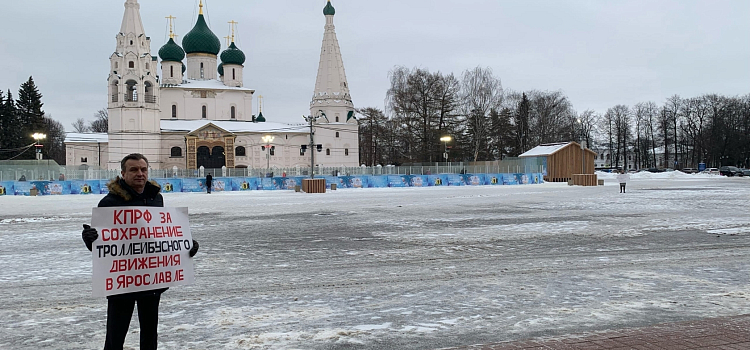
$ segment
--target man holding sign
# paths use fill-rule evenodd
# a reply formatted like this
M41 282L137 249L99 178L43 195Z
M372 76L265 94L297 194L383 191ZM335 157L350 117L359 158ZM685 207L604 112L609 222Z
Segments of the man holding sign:
M148 160L142 154L130 154L121 161L121 176L107 184L110 191L93 210L92 227L84 224L82 236L87 248L92 251L94 263L93 290L95 296L107 296L108 300L105 350L122 350L134 308L137 302L140 327L140 350L157 349L158 306L161 294L170 286L193 283L192 257L198 252L198 243L191 238L186 208L165 208L159 186L154 182L148 182Z

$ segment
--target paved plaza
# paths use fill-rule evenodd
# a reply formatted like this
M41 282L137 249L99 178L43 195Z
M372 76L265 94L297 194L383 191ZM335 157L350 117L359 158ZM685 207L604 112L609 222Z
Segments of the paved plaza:
M412 350L455 349L493 349L574 347L579 349L630 348L660 349L744 345L750 306L750 218L747 205L750 194L750 178L695 177L686 176L671 178L634 178L626 194L619 194L617 184L605 179L605 186L579 187L550 183L540 185L359 189L347 189L318 194L272 191L166 194L166 205L189 208L192 233L202 246L195 258L195 284L170 288L161 298L158 348L164 350L246 349L317 350L374 349ZM92 257L81 240L82 223L89 223L100 194L35 197L0 197L0 340L0 349L27 350L101 349L105 333L106 299L92 297ZM125 349L139 349L139 324L134 316Z

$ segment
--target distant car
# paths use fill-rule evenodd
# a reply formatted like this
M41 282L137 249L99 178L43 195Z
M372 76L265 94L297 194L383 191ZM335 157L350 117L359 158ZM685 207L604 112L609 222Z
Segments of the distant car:
M727 177L738 176L742 176L744 175L742 171L738 168L733 166L724 166L719 169L719 171L720 175L729 176Z
M696 173L699 171L695 168L684 168L681 170L683 173L692 174Z
M719 169L717 168L706 168L706 169L701 172L701 173L708 174L719 175Z
M746 176L750 176L750 169L743 169L743 175Z
M665 171L663 169L653 168L649 168L645 170L652 173L660 173Z

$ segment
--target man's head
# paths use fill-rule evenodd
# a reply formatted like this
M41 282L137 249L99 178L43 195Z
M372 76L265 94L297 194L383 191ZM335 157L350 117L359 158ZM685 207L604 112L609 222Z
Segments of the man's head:
M138 193L142 193L148 180L148 161L146 157L141 154L135 153L123 158L121 162L121 175L126 184L132 188Z

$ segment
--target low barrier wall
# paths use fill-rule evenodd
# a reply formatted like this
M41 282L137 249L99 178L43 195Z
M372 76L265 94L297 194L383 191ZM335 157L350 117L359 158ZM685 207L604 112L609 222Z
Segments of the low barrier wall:
M507 185L530 184L543 183L543 177L541 173L518 173L516 174L449 174L427 175L381 175L331 176L315 177L325 179L327 190L331 184L336 184L338 189L351 188L415 187L450 186ZM109 193L106 185L111 180L101 180L43 181L6 181L0 182L0 196L13 195L30 196L34 187L38 195L98 194ZM302 186L302 180L310 177L275 177L271 178L245 177L214 177L212 192L230 191L275 190L294 190L296 186ZM188 192L205 192L205 179L187 178L157 178L153 180L160 185L163 193Z

